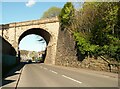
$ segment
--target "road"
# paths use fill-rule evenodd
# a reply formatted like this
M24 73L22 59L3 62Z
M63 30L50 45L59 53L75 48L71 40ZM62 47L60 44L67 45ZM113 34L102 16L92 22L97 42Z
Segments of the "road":
M94 72L88 70L88 71L79 70L74 68L68 68L55 66L42 64L28 64L23 67L22 73L20 77L20 79L18 83L17 87L118 87L118 79L113 77L101 74Z

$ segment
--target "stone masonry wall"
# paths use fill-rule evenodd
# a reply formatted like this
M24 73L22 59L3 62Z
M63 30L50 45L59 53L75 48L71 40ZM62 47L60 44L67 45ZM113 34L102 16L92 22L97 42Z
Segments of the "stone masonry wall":
M100 58L99 59L91 58L85 58L84 60L80 61L78 59L76 55L77 55L77 51L75 47L75 42L73 36L70 34L71 33L65 30L63 31L59 30L58 40L57 47L57 51L55 64L57 65L64 66L75 67L90 69L100 71L104 71L111 72L109 71L116 73L118 73L119 69L118 66L114 65L109 65L107 62Z
M77 60L76 55L76 51L74 47L75 47L75 42L71 34L66 30L63 31L59 30L59 32L57 46L56 60L55 64L57 65L66 66L72 66L70 67L75 66L77 66L77 61L76 58Z

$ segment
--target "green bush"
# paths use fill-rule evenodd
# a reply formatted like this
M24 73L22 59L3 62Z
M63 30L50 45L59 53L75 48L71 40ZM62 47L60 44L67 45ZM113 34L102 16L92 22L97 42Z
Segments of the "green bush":
M82 54L88 56L88 55L93 56L102 56L107 55L112 58L117 59L115 60L120 61L120 54L119 56L120 52L120 46L111 44L109 45L100 46L98 45L90 44L90 41L86 40L83 36L82 38L78 32L75 32L74 35L75 40L77 44L77 46L79 50L81 53Z

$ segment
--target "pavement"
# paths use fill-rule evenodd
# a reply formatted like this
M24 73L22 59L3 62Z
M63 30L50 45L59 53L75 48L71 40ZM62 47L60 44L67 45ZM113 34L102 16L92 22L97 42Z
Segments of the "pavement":
M12 81L9 83L5 83L4 82L3 87L15 87L17 89L17 87L118 87L118 74L106 72L98 71L89 70L85 69L77 68L66 67L51 65L42 64L36 63L38 64L32 63L34 64L27 64L17 71L16 71L14 75L6 77L4 80L7 81Z
M19 80L20 78L21 73L24 65L26 65L24 63L20 63L20 64L8 72L2 80L2 87L1 85L2 88L7 87L9 87L16 88Z

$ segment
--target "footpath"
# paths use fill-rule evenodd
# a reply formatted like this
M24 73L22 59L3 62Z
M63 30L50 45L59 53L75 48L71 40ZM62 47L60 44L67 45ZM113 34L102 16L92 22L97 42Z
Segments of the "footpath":
M19 65L15 67L11 70L10 70L8 74L6 74L4 78L2 80L2 89L8 89L6 88L11 89L9 88L13 89L16 89L18 83L21 75L22 69L24 67L24 63L20 63Z

